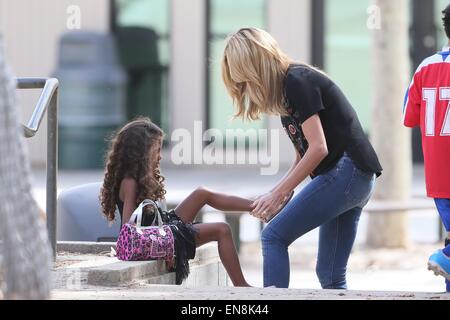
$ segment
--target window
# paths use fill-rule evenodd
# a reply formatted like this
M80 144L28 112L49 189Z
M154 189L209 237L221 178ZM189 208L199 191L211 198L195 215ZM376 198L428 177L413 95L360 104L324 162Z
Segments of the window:
M170 63L170 0L113 0L115 11L113 19L113 28L116 35L121 61L129 76L127 109L129 120L139 115L148 116L167 132L169 128L168 83L168 71Z
M330 76L341 88L357 112L363 126L366 131L370 129L371 108L370 104L372 95L371 84L370 44L371 38L370 31L366 25L367 15L366 10L373 3L369 0L347 0L343 6L342 1L332 0L325 0L325 36L324 69Z
M208 78L208 97L207 105L208 123L210 128L216 128L221 130L242 128L244 130L252 128L256 129L264 127L264 120L250 122L237 119L233 121L229 121L235 112L235 109L223 83L221 76L221 60L225 44L226 37L231 33L243 27L253 27L264 28L265 24L266 0L208 0L208 53L209 59Z

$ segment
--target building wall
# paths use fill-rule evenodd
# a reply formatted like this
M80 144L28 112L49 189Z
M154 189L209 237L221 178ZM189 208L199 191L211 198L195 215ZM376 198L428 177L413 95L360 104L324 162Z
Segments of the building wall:
M68 7L72 5L79 6L82 30L91 30L103 32L107 32L109 27L109 0L103 0L9 0L0 0L0 32L3 36L7 60L16 76L21 77L49 77L56 70L58 42L60 37L64 32L68 31L67 22L70 15L67 11ZM31 160L34 165L44 165L46 158L46 123L45 119L38 134L28 141ZM22 117L22 121L26 123L33 110L39 95L40 90L32 90L33 92L18 91Z
M282 49L286 53L295 60L310 63L311 61L310 53L311 45L311 0L269 0L268 7L268 21L269 31L278 42ZM280 130L280 155L284 155L280 160L281 164L285 165L293 161L295 154L292 144L284 132L278 117L270 117L268 123L269 129L276 129Z
M193 132L194 121L206 121L205 106L205 80L206 42L205 38L206 34L206 18L205 20L206 9L204 0L172 0L171 51L170 80L171 106L171 129L183 128Z
M194 121L201 120L206 121L205 80L205 48L206 44L205 19L206 10L204 0L194 0L187 2L183 0L172 0L172 28L171 33L172 37L171 84L171 100L172 114L171 129L184 128L193 133ZM295 59L306 62L310 61L310 0L268 0L267 13L268 30L278 41L285 52ZM295 153L290 141L284 133L278 117L270 117L268 124L268 129L278 129L280 133L280 150L283 157L279 162L284 166L292 161Z

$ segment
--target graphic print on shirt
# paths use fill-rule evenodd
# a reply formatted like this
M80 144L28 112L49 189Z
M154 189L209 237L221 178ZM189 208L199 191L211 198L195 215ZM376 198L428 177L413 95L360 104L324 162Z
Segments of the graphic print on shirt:
M288 136L301 156L303 157L307 150L309 145L303 133L302 129L298 126L298 122L294 118L293 116L285 116L281 118L282 125Z

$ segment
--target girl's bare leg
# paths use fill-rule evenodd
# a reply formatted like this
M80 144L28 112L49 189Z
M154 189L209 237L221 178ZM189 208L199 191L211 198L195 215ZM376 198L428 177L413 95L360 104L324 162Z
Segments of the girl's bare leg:
M177 206L175 210L177 214L183 221L188 223L193 222L198 213L204 205L209 205L218 210L225 211L252 211L251 204L254 202L251 200L235 196L214 192L202 187L199 187Z
M198 232L196 240L196 246L198 247L204 244L214 241L218 241L218 249L220 258L227 272L235 286L249 286L244 277L242 271L234 244L230 227L225 223L207 223L194 226ZM185 223L189 223L193 222L198 213L204 205L209 205L219 210L226 211L251 211L252 200L242 198L225 194L213 192L203 187L199 187L177 206L175 210L177 214Z
M197 247L213 241L218 241L218 249L220 258L234 286L245 287L251 286L245 280L234 244L231 231L229 225L225 223L204 223L200 224L196 224L195 227L197 231L196 243Z

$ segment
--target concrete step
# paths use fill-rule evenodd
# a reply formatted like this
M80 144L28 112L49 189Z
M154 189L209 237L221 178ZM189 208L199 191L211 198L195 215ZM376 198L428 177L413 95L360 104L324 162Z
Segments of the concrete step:
M116 251L116 242L100 242L78 241L58 241L57 246L57 252L64 252L84 254L99 254L107 252L110 252L112 247Z
M160 276L167 273L166 266L164 261L120 261L114 258L117 262L96 267L89 269L87 273L87 282L89 285L108 286L115 286L126 285L131 282L145 279L151 277Z
M175 284L176 282L176 276L174 272L170 272L172 273L167 273L156 276L152 276L150 277L144 281L145 284L156 285L166 285Z
M183 282L182 286L186 288L193 288L205 286L219 287L220 286L226 286L231 285L226 271L220 261L211 261L203 263L194 263L190 265L190 273L187 279Z
M110 243L96 243L66 242L58 244L59 251L58 264L64 266L56 269L56 283L55 288L74 287L75 282L79 287L90 286L116 287L123 286L128 286L134 283L161 284L175 284L175 274L167 272L165 261L122 261L106 255L114 245ZM200 285L218 286L228 284L228 277L220 262L217 249L217 244L211 243L197 249L196 256L190 263L191 272L188 278L184 281L183 286L188 287L194 287Z

